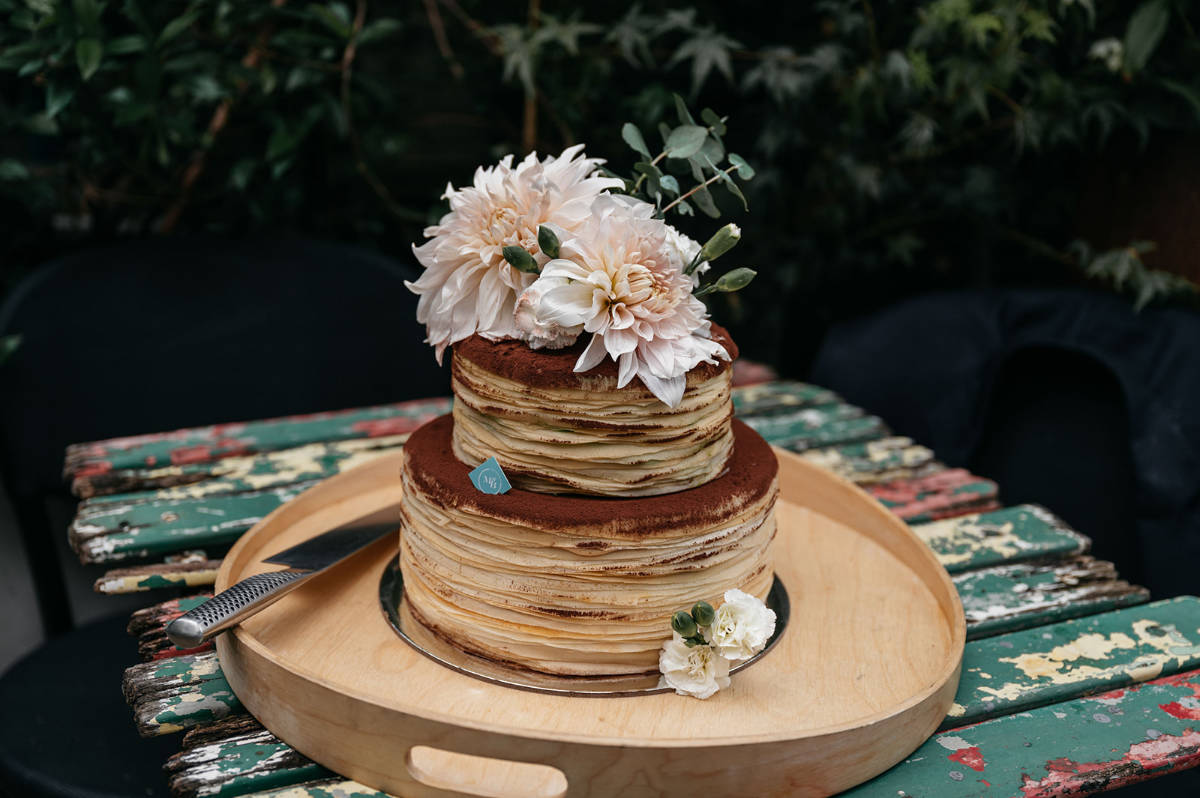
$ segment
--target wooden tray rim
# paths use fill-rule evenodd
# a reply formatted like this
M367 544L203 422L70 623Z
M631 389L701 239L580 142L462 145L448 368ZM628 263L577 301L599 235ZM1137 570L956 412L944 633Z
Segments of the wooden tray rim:
M931 573L938 589L928 583L928 574L916 574L928 587L945 614L950 633L949 656L932 684L885 710L850 721L806 730L799 734L772 732L750 735L677 738L665 737L648 738L556 732L539 735L537 730L471 719L467 721L456 715L396 703L356 690L350 685L339 685L337 690L322 682L321 675L293 662L283 663L273 656L267 646L240 626L228 633L236 639L237 648L310 683L314 688L346 696L383 710L450 726L462 726L466 721L474 731L544 743L553 742L624 748L679 748L686 749L783 743L838 735L887 722L924 704L959 677L966 634L965 620L960 599L951 579L927 545L902 521L861 488L791 452L772 446L777 457L806 472L815 481L823 481L857 494L864 506L895 533L892 542L902 540ZM214 584L217 592L229 586L236 561L264 529L279 524L298 507L306 492L351 482L376 469L394 468L398 470L404 454L401 449L324 480L267 515L239 538L222 562ZM895 549L872 533L856 528L897 557L909 570L915 570ZM217 640L218 657L233 653L223 637ZM564 696L575 701L601 701L605 698ZM387 634L393 634L384 619Z

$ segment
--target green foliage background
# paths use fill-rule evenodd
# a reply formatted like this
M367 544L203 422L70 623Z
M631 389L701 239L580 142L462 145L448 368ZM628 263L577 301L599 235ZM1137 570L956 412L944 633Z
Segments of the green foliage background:
M1180 0L1121 3L1086 0L941 0L921 4L843 0L763 5L703 2L661 12L646 4L414 0L410 2L242 3L225 0L159 3L142 0L0 0L0 258L6 287L38 263L74 248L122 237L202 230L226 234L303 234L359 242L404 259L425 224L443 212L437 200L446 182L467 183L475 166L532 147L551 154L578 140L625 174L639 158L621 139L622 123L635 122L657 152L659 122L675 123L674 91L729 118L725 144L752 164L757 177L744 185L751 211L729 196L717 197L726 216L742 226L745 239L730 257L760 273L745 292L718 299L717 319L732 321L749 354L788 366L803 364L819 330L833 319L920 288L1007 283L1106 283L1141 304L1190 290L1183 279L1144 268L1147 241L1108 251L1078 237L1081 191L1098 157L1130 157L1170 135L1193 135L1200 126L1200 49L1189 4ZM702 218L678 221L702 240L715 227Z

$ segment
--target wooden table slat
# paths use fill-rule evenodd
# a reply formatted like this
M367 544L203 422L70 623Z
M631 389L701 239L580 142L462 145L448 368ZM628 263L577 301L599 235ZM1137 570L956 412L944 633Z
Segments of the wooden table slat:
M987 719L1175 673L1200 668L1200 600L1185 596L969 642L965 649L962 675L955 701L942 728L957 727Z
M99 593L112 595L147 591L163 588L192 588L210 586L214 584L221 560L186 560L179 562L167 562L108 571L94 583L94 590Z
M87 500L86 507L94 511L100 506L109 503L131 504L149 501L161 502L200 498L264 489L323 479L401 447L409 434L369 438L317 443L248 456L229 457L209 463L167 467L147 470L125 470L114 473L110 486L116 487L119 479L121 490L100 491L94 487L80 488L75 492Z
M1090 547L1089 539L1073 530L1049 511L1037 505L1025 504L978 514L969 514L946 520L914 525L913 530L934 550L943 566L952 574L1000 564L1061 557L1085 553Z
M890 436L871 441L808 450L800 454L809 461L859 485L868 485L872 483L909 479L946 468L935 460L932 450L914 443L909 437Z
M409 433L423 422L450 411L450 398L440 397L392 404L255 421L223 424L76 444L67 448L63 474L67 479L88 478L123 469L142 469L169 465L209 462L226 457L285 449L312 443Z
M935 735L902 763L844 795L856 798L902 798L906 796L937 796L941 798L1008 798L1015 795L1033 798L1092 794L1200 765L1200 671L1191 671L1104 693L1046 706Z
M916 524L968 514L999 509L997 485L993 481L978 477L963 469L944 469L913 478L868 484L865 489L891 511L909 523Z
M1044 563L1012 563L959 574L952 577L963 604L968 627L968 639L976 639L1001 633L1143 603L1149 599L1149 591L1119 579L1114 564L1084 555Z
M170 757L165 765L172 794L184 798L200 798L236 796L272 788L284 787L320 779L328 779L336 775L304 756L266 730L262 729L186 749Z

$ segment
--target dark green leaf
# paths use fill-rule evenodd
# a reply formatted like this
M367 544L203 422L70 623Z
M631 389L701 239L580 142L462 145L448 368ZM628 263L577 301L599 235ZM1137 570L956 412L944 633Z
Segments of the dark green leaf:
M105 46L105 51L111 55L122 55L146 51L148 44L147 39L140 35L128 35L109 40Z
M73 6L76 22L79 30L87 37L96 37L99 32L99 19L102 9L97 0L74 0Z
M706 128L694 125L683 125L672 130L667 138L666 149L668 157L675 158L687 158L699 152L708 136Z
M31 115L24 120L24 127L32 134L49 136L56 135L59 131L59 127L56 121L44 112Z
M53 118L69 104L75 95L75 89L72 87L65 87L53 82L48 84L47 88L45 112L48 118Z
M0 180L7 181L25 179L29 177L28 169L20 162L14 159L8 158L0 160Z
M1129 19L1124 39L1124 65L1127 72L1136 73L1144 67L1158 45L1167 29L1171 11L1168 0L1145 0Z
M76 42L75 52L77 64L82 78L86 83L95 73L100 65L103 54L103 48L99 40L92 38L84 38Z
M365 25L357 37L358 44L362 46L384 40L397 33L403 28L402 24L399 20L392 18L380 18Z
M172 20L164 26L156 42L157 46L161 46L176 38L191 27L199 17L199 12L193 11L185 14Z
M8 360L20 346L22 339L21 334L11 334L0 337L0 365Z
M229 184L234 188L240 191L244 191L249 185L251 179L257 167L258 161L252 158L243 158L236 163L230 171L229 180Z
M650 152L639 129L633 123L627 122L621 127L621 134L624 141L629 146L635 151L648 159L652 157Z
M45 63L44 59L38 58L25 63L19 70L17 75L20 77L25 77L38 71L43 67Z
M352 26L331 6L327 6L314 3L309 3L308 9L312 16L319 20L342 39L348 39L352 33Z
M727 158L731 164L737 167L737 172L738 176L747 181L753 179L756 173L750 165L740 156L731 152Z

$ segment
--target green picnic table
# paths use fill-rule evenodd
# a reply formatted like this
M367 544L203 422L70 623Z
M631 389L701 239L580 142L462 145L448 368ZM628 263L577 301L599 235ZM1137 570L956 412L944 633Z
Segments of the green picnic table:
M883 421L820 387L789 381L767 381L734 388L737 415L769 439L862 486L901 518L930 546L953 577L963 603L968 630L961 683L954 703L940 730L905 761L851 792L858 796L1067 796L1097 792L1180 771L1200 763L1200 601L1189 596L1151 602L1146 590L1120 580L1112 564L1090 557L1089 540L1037 505L1002 506L997 484L938 462L932 450L891 433ZM450 400L442 398L326 413L191 429L74 445L67 452L65 472L82 501L68 535L83 562L113 565L95 584L99 593L147 592L147 604L128 623L144 661L127 669L123 687L140 732L147 737L182 732L181 750L165 764L170 785L176 796L377 797L383 794L338 776L290 748L247 714L225 680L211 643L183 652L165 638L164 624L208 598L223 551L254 523L320 480L402 446L411 430L450 409Z

